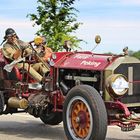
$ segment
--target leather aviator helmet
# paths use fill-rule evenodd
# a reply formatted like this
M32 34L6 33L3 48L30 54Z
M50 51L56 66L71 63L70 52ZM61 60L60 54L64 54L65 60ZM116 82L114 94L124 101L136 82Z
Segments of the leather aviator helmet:
M13 30L15 29L9 28L7 30L6 28L5 34L5 38L7 38L9 36L16 35L16 32Z

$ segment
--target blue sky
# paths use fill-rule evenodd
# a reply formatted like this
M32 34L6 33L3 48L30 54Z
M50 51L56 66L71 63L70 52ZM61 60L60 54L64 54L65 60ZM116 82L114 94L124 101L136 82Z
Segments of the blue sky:
M115 53L122 53L122 49L126 46L128 46L130 50L136 51L140 50L140 1L138 0L82 0L76 0L75 4L75 8L80 11L77 13L78 21L83 23L77 31L76 35L87 42L87 44L81 43L82 50L90 50L95 46L94 39L95 35L98 34L100 35L102 39L101 43L95 50L96 53L112 52ZM33 22L30 21L26 16L30 13L35 13L37 5L36 0L24 0L20 1L14 0L1 0L0 3L0 40L3 40L4 33L6 28L10 27L14 28L21 39L25 41L29 41L33 39L37 30L37 27L32 27Z

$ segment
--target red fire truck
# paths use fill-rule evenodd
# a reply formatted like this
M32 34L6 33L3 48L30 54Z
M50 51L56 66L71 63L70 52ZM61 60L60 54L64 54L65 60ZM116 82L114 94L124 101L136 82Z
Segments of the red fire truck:
M0 114L11 114L21 112L27 112L35 117L39 117L43 123L51 125L56 125L63 121L64 125L64 129L68 140L104 140L106 136L107 126L110 125L115 125L120 127L122 131L131 131L135 129L136 125L140 123L140 119L137 114L140 113L140 76L139 72L140 68L140 60L127 55L127 49L125 49L122 55L97 54L90 51L76 51L54 52L46 64L50 66L50 72L46 78L46 82L42 84L35 82L28 72L23 69L18 70L15 66L10 73L3 69L8 62L0 52ZM101 37L97 36L95 42L99 43Z

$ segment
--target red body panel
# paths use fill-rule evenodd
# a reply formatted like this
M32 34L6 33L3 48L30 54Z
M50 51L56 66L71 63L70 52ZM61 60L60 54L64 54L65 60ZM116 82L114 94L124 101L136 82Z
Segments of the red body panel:
M55 64L54 67L58 68L73 69L77 69L94 70L104 70L110 63L110 61L108 61L108 58L112 56L110 55L104 55L96 54L89 52L78 52L72 53L68 52L70 53L66 53L60 54L62 53L56 53L57 59L58 60ZM115 59L115 56L114 59L112 61L116 60Z

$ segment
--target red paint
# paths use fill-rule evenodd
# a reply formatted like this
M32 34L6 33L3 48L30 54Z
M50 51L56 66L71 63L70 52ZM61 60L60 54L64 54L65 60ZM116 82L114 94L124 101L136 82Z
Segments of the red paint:
M58 62L57 60L54 66L55 68L59 68L74 69L78 69L95 70L104 70L110 63L110 61L108 61L108 58L112 56L108 55L106 55L94 54L90 52L77 52L75 53L69 52L65 53L56 53L57 58ZM114 57L112 61L114 61L116 57Z

